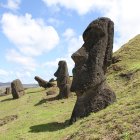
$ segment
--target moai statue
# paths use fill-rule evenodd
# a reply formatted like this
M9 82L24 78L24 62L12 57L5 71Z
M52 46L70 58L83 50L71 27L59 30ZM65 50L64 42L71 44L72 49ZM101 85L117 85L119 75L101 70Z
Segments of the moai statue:
M38 83L40 87L47 88L53 87L55 84L51 82L48 82L44 80L38 76L34 76L36 77L34 78Z
M68 64L64 61L59 61L58 65L58 69L57 70L54 74L55 77L57 77L56 81L57 79L57 85L59 89L59 93L58 98L60 99L64 98L68 98L69 97L71 93L70 92L70 84L71 86L69 76L67 65Z
M12 90L13 99L17 99L24 95L25 94L23 86L20 80L18 79L14 80L11 84L11 88Z
M70 121L70 125L74 122L79 118L81 118L87 116L92 112L96 112L101 110L105 108L109 105L116 101L116 97L114 92L110 89L106 82L105 74L108 66L111 64L112 58L113 39L114 33L114 23L108 18L106 18L102 17L97 19L89 24L85 31L84 30L83 37L84 43L81 48L74 53L73 52L72 59L73 59L75 63L75 67L73 69L73 79L71 87L71 91L76 93L77 97L76 103L74 107Z
M7 95L9 95L11 92L11 88L9 87L7 87L5 93Z

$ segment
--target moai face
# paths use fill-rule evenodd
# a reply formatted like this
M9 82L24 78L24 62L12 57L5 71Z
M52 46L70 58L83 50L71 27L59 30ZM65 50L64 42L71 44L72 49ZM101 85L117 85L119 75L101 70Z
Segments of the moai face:
M72 55L72 59L73 59L75 63L75 67L73 69L73 80L71 88L71 91L76 92L78 96L79 95L82 95L86 90L99 84L106 79L104 75L106 71L107 66L110 64L111 60L113 43L114 25L112 21L110 19L106 18L100 18L90 23L86 30L84 31L83 36L84 43L83 46Z
M64 61L59 61L58 65L58 69L57 70L54 74L54 76L58 78L62 76L67 76L68 75L68 71L66 62Z
M54 74L55 77L57 77L57 82L58 86L62 85L63 84L67 84L67 77L69 77L67 65L65 61L59 61L58 65L58 69L57 70Z

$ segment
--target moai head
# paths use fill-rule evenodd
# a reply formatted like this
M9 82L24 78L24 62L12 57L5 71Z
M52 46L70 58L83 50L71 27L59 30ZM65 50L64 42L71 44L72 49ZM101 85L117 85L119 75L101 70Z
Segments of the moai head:
M44 80L38 76L34 76L36 77L34 78L38 83L40 87L42 87L46 88L47 83L48 82Z
M73 59L75 63L75 67L73 69L73 80L71 88L71 91L78 93L76 94L78 95L83 93L88 89L91 87L95 87L96 86L105 80L105 73L108 65L109 66L111 64L112 58L113 39L114 31L114 25L112 21L110 19L106 18L100 18L96 20L95 20L89 24L85 31L84 30L83 37L84 43L81 48L74 53L73 52L72 59Z
M57 70L54 74L54 76L58 78L61 77L65 76L69 76L68 71L67 65L66 61L59 61L58 65L58 69Z
M67 65L66 61L59 61L58 65L58 69L57 70L54 74L55 77L57 77L57 82L58 86L62 84L66 84L67 83L67 79L66 81L67 77L69 77Z
M22 84L20 80L18 79L15 80L11 83L12 93L14 99L16 99L24 95L25 94L23 85Z

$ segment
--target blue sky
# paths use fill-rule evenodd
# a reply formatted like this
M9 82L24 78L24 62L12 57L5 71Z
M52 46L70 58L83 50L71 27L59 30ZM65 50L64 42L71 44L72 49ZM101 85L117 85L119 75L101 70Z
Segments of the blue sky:
M83 42L82 37L83 32L90 22L99 17L105 16L111 18L114 22L115 26L114 47L114 52L118 49L125 43L130 39L140 33L140 12L139 8L140 2L139 0L83 0L35 0L0 0L0 57L1 55L0 64L0 82L8 82L18 78L24 83L35 83L34 78L37 75L47 80L54 77L53 75L57 68L59 60L67 60L70 76L72 73L71 71L74 66L71 56L73 52L80 48Z

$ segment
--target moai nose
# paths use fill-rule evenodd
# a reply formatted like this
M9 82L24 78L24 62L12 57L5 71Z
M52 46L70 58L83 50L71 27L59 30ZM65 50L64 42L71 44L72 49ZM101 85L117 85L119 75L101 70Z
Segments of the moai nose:
M85 49L84 47L81 47L79 50L72 54L74 55L71 56L75 63L80 62L85 62L87 60L88 54Z

